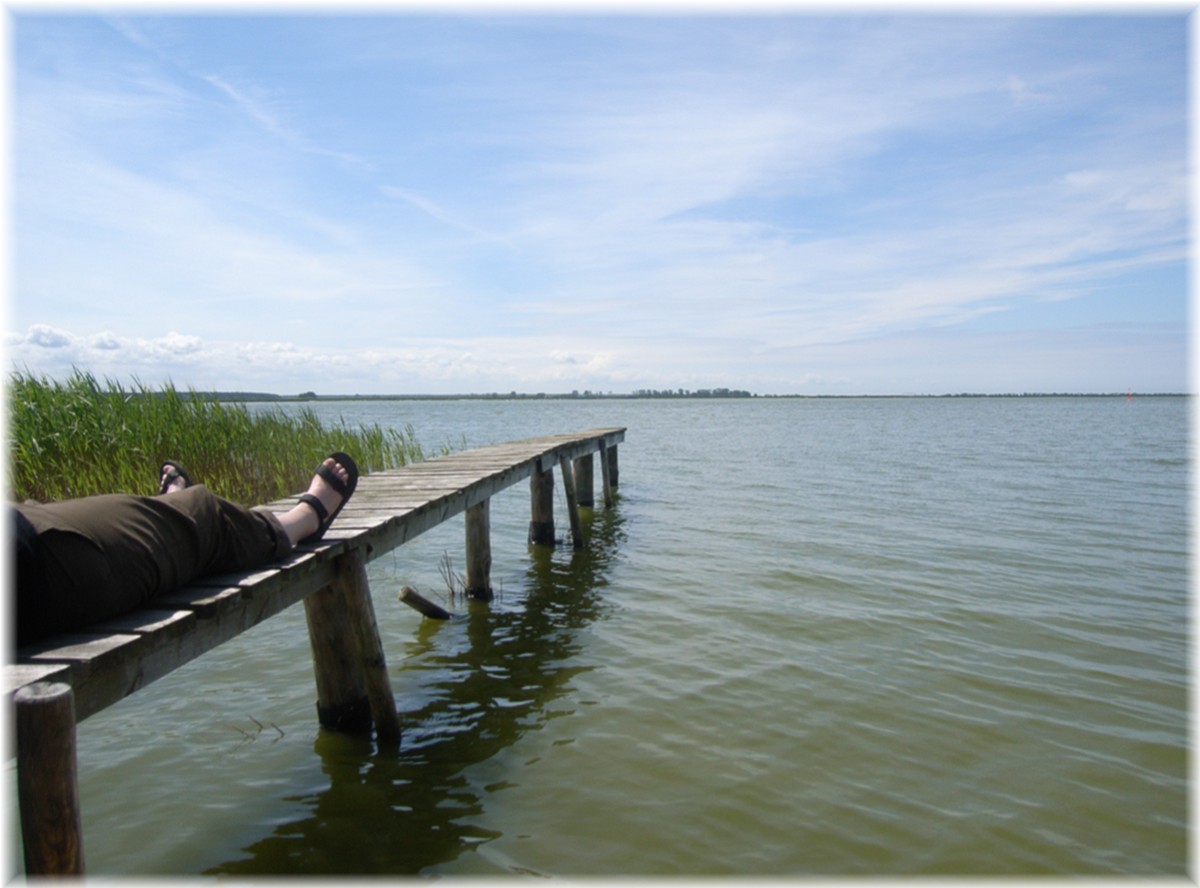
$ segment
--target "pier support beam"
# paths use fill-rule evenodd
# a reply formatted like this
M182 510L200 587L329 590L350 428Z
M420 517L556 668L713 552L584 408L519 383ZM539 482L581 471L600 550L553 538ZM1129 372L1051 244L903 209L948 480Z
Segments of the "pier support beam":
M531 494L531 518L529 530L529 543L537 545L555 545L555 536L553 514L554 499L553 490L553 470L549 469L542 471L535 471L530 478Z
M493 595L490 579L490 571L492 560L490 544L490 499L486 499L481 502L468 508L465 515L466 571L466 593L468 597L490 599Z
M370 593L363 548L355 548L348 551L338 559L338 573L335 584L340 585L350 613L355 645L377 740L381 746L398 747L401 737L401 729Z
M359 666L354 634L343 583L335 582L307 596L304 603L313 657L319 723L325 728L350 733L370 731L371 713L362 671Z
M607 446L608 462L610 485L613 490L617 489L619 484L618 448L615 444Z
M54 682L38 682L19 689L14 696L16 713L18 789L20 815L23 835L26 874L32 876L59 875L84 875L82 826L77 780L74 693L69 684Z
M571 461L564 457L560 457L559 463L572 531L573 547L577 549L584 547L584 535L577 502L575 486L571 466Z
M349 733L368 732L374 723L379 745L395 746L400 742L400 726L369 590L363 548L353 548L337 559L335 578L331 584L309 595L304 601L312 649L318 698L317 705L319 722L324 728Z
M592 453L574 459L573 468L577 506L590 508L594 507L594 478L593 465L594 461Z
M602 441L600 444L600 475L601 487L604 488L604 509L612 509L612 474L608 468L608 449Z

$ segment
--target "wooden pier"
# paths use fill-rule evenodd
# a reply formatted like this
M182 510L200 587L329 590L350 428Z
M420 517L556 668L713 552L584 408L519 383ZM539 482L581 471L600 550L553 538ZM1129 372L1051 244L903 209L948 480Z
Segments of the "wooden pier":
M594 460L600 463L604 504L611 508L618 481L617 445L624 440L625 428L606 428L492 445L363 476L352 499L319 544L298 547L287 560L256 571L205 578L152 602L153 608L136 611L77 633L20 649L5 670L6 692L15 703L18 790L27 875L82 875L85 868L76 772L75 737L77 723L294 604L304 603L312 650L318 719L324 728L352 732L374 731L380 747L399 746L400 728L366 574L366 563L460 513L465 513L466 593L483 599L491 596L490 497L530 478L530 545L555 545L554 471L557 467L565 496L573 546L586 545L578 509L594 506ZM297 502L295 496L264 507L282 513Z

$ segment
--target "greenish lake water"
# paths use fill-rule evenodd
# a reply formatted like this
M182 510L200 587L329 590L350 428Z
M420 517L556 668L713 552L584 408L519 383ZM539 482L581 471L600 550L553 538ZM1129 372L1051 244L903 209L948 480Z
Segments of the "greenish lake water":
M473 445L602 426L627 426L616 508L593 511L588 550L528 548L529 486L517 486L492 500L494 602L454 602L458 620L430 623L395 599L402 584L439 599L443 555L463 570L461 516L371 563L369 578L405 734L399 754L319 730L303 608L294 608L79 726L79 760L88 870L95 875L773 875L1185 875L1188 869L1189 587L1189 400L1117 398L321 402L324 415L413 427L425 447Z

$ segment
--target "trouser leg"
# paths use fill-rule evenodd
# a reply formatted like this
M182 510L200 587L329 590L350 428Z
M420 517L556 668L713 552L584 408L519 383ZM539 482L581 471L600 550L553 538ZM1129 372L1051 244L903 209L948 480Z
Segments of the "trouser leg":
M155 497L108 495L48 504L25 504L19 507L36 529L36 580L19 583L17 599L18 642L29 639L33 634L66 631L146 605L154 596L180 587L201 576L256 567L285 556L291 547L281 524L273 515L232 504L198 485L182 491Z

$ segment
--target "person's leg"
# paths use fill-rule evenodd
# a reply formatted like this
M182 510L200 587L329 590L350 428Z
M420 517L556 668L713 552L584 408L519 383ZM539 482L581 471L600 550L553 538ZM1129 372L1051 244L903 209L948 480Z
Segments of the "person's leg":
M285 513L275 516L292 546L314 534L319 528L320 519L314 508L302 502ZM344 499L343 495L338 491L318 472L314 476L306 493L320 500L327 512L331 514ZM188 490L191 482L185 475L179 473L177 464L167 462L161 467L160 488L168 495ZM350 481L350 472L333 457L323 460L322 467L336 477L343 486Z
M293 547L280 522L273 515L246 509L221 499L200 485L165 496L144 497L121 495L96 496L50 504L22 504L19 509L36 529L35 554L38 582L25 582L17 588L18 638L25 641L34 632L62 632L98 622L147 604L154 596L180 587L203 575L253 568L286 555Z
M314 507L302 502L280 517L262 510L244 508L212 494L203 484L182 488L168 484L167 494L149 497L120 495L97 496L49 504L27 503L17 507L37 532L34 543L36 567L17 588L17 614L18 644L40 635L69 631L143 606L157 595L177 589L202 576L251 569L285 557L297 542L311 536L320 526ZM307 491L331 512L345 499L323 477L315 475ZM331 459L323 464L344 483L347 470Z

